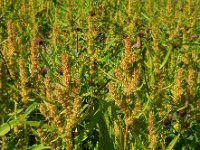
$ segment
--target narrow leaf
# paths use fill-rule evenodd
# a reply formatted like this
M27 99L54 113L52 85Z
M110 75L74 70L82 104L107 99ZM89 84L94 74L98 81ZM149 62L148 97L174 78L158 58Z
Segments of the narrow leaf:
M172 48L170 48L167 53L164 59L164 60L161 65L159 69L163 68L164 66L167 62L169 58Z
M38 145L34 145L28 148L28 149L33 150L45 150L43 149L47 150L50 150L51 148L52 147L42 145L42 144Z
M39 127L41 122L37 121L26 121L26 124L30 126L37 127Z
M27 116L37 108L38 104L35 102L32 104L26 109L24 114Z
M180 134L179 134L171 141L166 150L172 150L175 145L177 142L180 136Z
M131 133L134 138L137 142L140 148L144 150L148 150L147 149L143 144L142 142L134 132Z

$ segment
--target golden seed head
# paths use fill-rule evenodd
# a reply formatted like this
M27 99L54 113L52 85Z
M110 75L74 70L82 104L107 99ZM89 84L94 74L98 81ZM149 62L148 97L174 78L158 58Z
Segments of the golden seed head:
M124 55L121 62L122 69L125 71L128 71L130 67L130 65L132 65L136 60L136 56L133 51L132 46L131 39L129 37L125 37L124 41L125 45L125 50Z
M125 119L125 124L128 125L128 126L132 124L134 120L131 116L127 116Z
M167 0L167 10L168 14L171 14L173 8L172 5L172 0Z
M151 149L155 149L158 141L156 140L158 140L157 137L155 127L154 115L152 111L150 111L148 121L148 129L149 133L148 138L150 144L149 145L150 150Z
M69 56L66 54L62 54L62 66L63 74L62 81L63 85L65 85L68 90L70 87L70 79L71 81L70 77L70 73L69 60Z
M191 68L189 68L188 73L187 80L188 86L189 94L192 95L194 94L194 90L195 78L195 73L196 73L195 69Z
M15 65L17 62L16 56L17 56L16 46L16 42L15 39L16 41L15 33L12 22L10 21L12 20L8 20L6 26L7 24L7 33L8 35L7 42L5 42L3 49L6 48L8 49L5 49L4 53L6 53L7 59L7 63L10 74L13 80L15 80L17 76L16 66Z
M179 103L181 101L181 97L183 93L182 81L183 79L183 70L184 69L180 68L177 73L177 75L175 81L174 88L173 86L174 91L173 96L173 100L175 104Z
M22 102L26 104L28 103L29 95L29 90L26 85L27 85L28 81L28 79L25 67L24 59L22 58L20 58L19 63L19 67L20 71L19 76L20 74L20 89L21 87L20 93L22 97Z
M38 62L37 55L36 44L36 40L34 37L31 41L31 45L30 49L31 53L30 54L31 66L31 70L32 76L36 75L36 74L38 70Z
M75 122L79 119L81 112L81 101L78 97L77 95L74 99L73 106L72 114L72 118Z
M120 135L120 129L119 125L115 122L114 123L115 137L116 141L119 139Z
M45 117L47 116L47 108L44 103L41 103L39 106L39 110L41 114Z
M136 99L135 105L133 111L132 112L133 118L138 115L142 108L142 104L140 100L141 99Z
M48 102L52 102L51 91L52 93L50 81L50 77L48 76L46 77L45 78L45 82L44 80L45 87L45 91L46 97Z
M126 107L122 102L117 92L115 87L114 82L110 82L108 86L110 96L112 97L116 106L118 106L121 110L125 112Z

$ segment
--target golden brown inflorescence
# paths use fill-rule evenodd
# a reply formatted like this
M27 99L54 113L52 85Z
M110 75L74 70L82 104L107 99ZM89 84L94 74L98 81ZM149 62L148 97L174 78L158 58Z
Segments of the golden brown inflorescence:
M7 32L8 36L7 40L4 44L4 46L3 53L7 61L6 63L9 70L9 72L11 76L11 77L14 81L17 77L17 69L15 65L17 62L17 53L18 55L16 48L16 37L14 28L11 20L8 20L6 26L7 24Z
M87 21L88 23L88 31L86 35L87 44L88 46L87 51L89 55L90 55L94 54L95 50L94 52L94 46L93 48L94 42L94 38L96 37L97 33L94 28L95 13L96 12L91 11L89 16L88 17Z
M129 71L129 70L131 66L136 60L136 56L134 52L133 52L131 40L129 37L125 37L124 41L125 45L125 49L123 57L121 61L121 65L123 70L125 71Z
M196 81L195 78L196 72L194 68L189 68L187 78L188 88L187 86L188 92L188 93L192 98L194 95L194 87L196 82L194 81Z
M30 55L31 67L31 73L33 77L36 76L37 76L38 66L37 50L36 47L36 39L35 34L31 41L30 51Z
M44 83L45 85L45 95L47 99L47 107L49 111L49 116L54 125L58 127L58 129L62 129L60 130L63 131L62 128L61 118L59 117L56 105L56 102L53 100L52 95L52 90L50 77L47 76L45 79Z
M156 149L157 143L158 143L158 139L156 134L155 123L154 116L153 112L151 112L149 113L148 124L148 129L149 133L148 137L149 143L149 147L151 150Z
M62 54L62 69L63 73L62 82L64 86L65 86L68 91L70 87L70 79L71 81L70 76L70 71L69 60L69 56L66 54Z
M181 68L179 68L177 72L176 78L175 79L175 83L173 89L173 98L174 104L177 104L181 102L181 97L183 94L184 90L182 86L183 76L183 72L185 71Z
M140 70L138 66L133 67L133 65L136 61L136 55L132 49L131 46L132 46L130 38L127 36L126 35L124 40L125 46L125 51L121 61L121 68L118 68L118 66L115 70L115 74L118 81L120 81L120 83L122 86L124 97L125 98L122 98L120 97L118 92L117 92L115 84L112 82L110 82L108 87L109 89L109 93L112 97L116 105L118 106L125 116L125 120L124 143L126 145L128 137L128 133L129 127L133 123L134 119L139 112L140 107L139 106L139 102L136 102L135 109L130 109L130 107L133 107L133 102L132 94L136 92L137 90L138 85L140 81Z
M28 78L26 69L24 59L22 58L20 58L19 63L20 74L19 72L20 76L20 89L21 87L20 93L22 98L22 102L25 104L29 103L28 102L29 96L29 89L27 88Z

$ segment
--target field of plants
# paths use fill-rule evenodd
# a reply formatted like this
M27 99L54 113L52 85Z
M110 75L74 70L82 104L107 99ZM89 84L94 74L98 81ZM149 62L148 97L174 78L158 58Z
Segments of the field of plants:
M93 0L0 0L0 150L7 150L138 150L142 149L163 150L197 150L200 146L200 0Z

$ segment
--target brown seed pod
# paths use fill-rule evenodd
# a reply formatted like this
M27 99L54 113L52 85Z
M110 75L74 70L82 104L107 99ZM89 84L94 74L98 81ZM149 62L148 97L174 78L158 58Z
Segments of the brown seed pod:
M49 70L48 68L44 67L39 69L39 74L44 75L42 76L46 75Z
M30 88L33 87L32 83L29 81L25 83L26 88Z
M123 39L126 39L128 37L127 34L123 33L122 37L123 35Z
M43 34L47 37L51 36L50 35L50 34L51 33L47 32Z
M80 79L76 79L75 81L75 85L78 85L76 86L80 85L81 82Z
M167 126L171 123L172 119L172 114L168 114L170 115L166 116L166 118L165 118L163 123L164 123L165 126Z
M96 16L95 11L90 11L90 16L95 16L95 14Z
M197 115L196 118L196 120L199 124L200 122L200 115Z
M99 33L97 37L98 37L98 41L101 42L105 41L104 40L104 34L103 33Z
M89 85L94 86L95 84L93 80L89 80L88 83Z
M40 38L36 39L36 41L37 45L41 45L39 46L44 45L44 40Z
M74 26L74 30L77 32L80 32L81 30L81 28L77 26Z
M180 117L184 117L187 113L186 109L182 109L184 110L180 110L178 113L178 114Z
M59 74L62 75L63 75L63 70L61 66L58 70Z
M135 19L136 25L140 27L143 26L142 20L140 18L136 17Z
M190 124L187 120L186 122L183 122L182 125L183 128L187 128L191 125Z
M180 44L177 42L173 42L172 45L174 49L175 47L175 49L180 47Z
M140 37L144 37L146 35L142 32L139 32L138 35Z
M165 51L166 49L166 47L162 45L159 45L159 49L162 51Z

